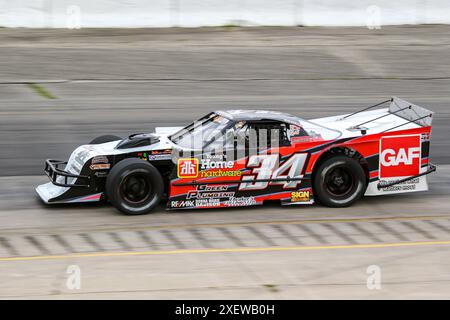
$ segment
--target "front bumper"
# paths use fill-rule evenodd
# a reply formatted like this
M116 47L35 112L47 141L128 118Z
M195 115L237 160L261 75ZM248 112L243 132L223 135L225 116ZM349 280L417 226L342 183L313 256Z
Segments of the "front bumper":
M63 187L81 187L90 188L90 177L85 175L77 175L64 170L60 167L68 165L66 161L48 159L45 163L45 167L44 171L49 178L52 184L56 186Z
M56 202L53 200L57 198L59 197L69 190L69 188L67 187L60 187L55 185L51 182L49 182L44 184L40 185L35 189L42 201L47 204Z
M91 194L91 187L93 182L89 176L72 173L70 170L66 170L68 162L64 161L48 159L45 163L44 171L50 180L50 182L40 185L35 189L42 201L48 204L53 203L84 202L99 201L101 197L102 193Z

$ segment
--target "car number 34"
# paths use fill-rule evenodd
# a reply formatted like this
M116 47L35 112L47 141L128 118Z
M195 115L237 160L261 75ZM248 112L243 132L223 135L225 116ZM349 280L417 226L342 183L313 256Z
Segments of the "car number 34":
M253 169L249 175L243 175L239 189L240 190L259 190L267 188L270 185L282 185L284 189L296 188L302 181L303 175L302 173L306 163L308 153L298 153L294 154L279 166L279 155L277 154L256 155L250 156L246 167Z

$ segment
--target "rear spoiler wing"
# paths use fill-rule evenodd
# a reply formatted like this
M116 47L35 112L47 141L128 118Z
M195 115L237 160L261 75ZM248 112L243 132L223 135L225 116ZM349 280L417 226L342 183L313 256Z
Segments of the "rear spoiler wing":
M397 97L393 97L389 106L389 113L394 114L410 122L414 122L419 125L426 127L427 126L431 126L432 122L433 112L420 106L413 104Z
M388 129L382 132L389 131L413 122L419 125L424 127L431 126L434 112L420 106L416 105L404 100L397 97L392 97L391 99L383 101L374 105L370 106L347 115L342 118L343 119L348 118L365 111L390 103L388 108L388 112L385 114L359 124L353 126L348 130L361 130L365 135L366 128L361 126L390 115L395 115L402 118L406 120L407 122L394 127Z
M361 134L366 134L366 128L362 127L363 125L390 115L395 115L406 120L405 123L392 127L383 131L384 132L392 130L412 122L423 127L431 126L434 112L396 97L392 97L392 98L374 105L352 113L343 117L343 119L348 118L354 115L383 105L389 103L388 112L382 115L351 127L349 130L361 130ZM436 166L429 162L426 171L419 174L395 181L385 182L380 182L376 185L378 189L384 189L419 177L424 176L436 171Z

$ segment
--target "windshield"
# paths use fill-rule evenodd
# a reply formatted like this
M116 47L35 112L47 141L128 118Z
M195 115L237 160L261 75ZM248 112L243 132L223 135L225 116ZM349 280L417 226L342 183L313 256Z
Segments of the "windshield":
M215 113L211 113L192 123L169 137L171 141L184 148L196 149L200 149L213 140L216 136L220 135L222 131L232 124L232 121L222 116Z

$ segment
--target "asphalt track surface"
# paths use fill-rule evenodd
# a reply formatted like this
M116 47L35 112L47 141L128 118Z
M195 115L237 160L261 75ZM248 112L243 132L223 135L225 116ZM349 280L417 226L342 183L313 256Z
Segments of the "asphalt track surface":
M450 298L450 170L449 139L450 26L423 26L418 27L387 27L377 31L358 28L229 28L146 30L0 30L0 298L90 299L95 298L310 298ZM156 126L183 125L211 110L227 108L273 109L312 118L348 112L379 102L394 95L436 111L433 127L431 160L439 165L437 173L430 177L430 192L364 199L351 208L332 210L318 206L282 208L274 205L248 209L165 211L162 206L154 214L137 217L122 216L108 205L43 206L33 191L35 186L47 180L41 173L45 157L66 159L74 148L101 134L125 135L152 130ZM82 273L81 290L71 290L66 286L68 265L79 265ZM370 265L380 266L381 290L369 290L366 285Z

